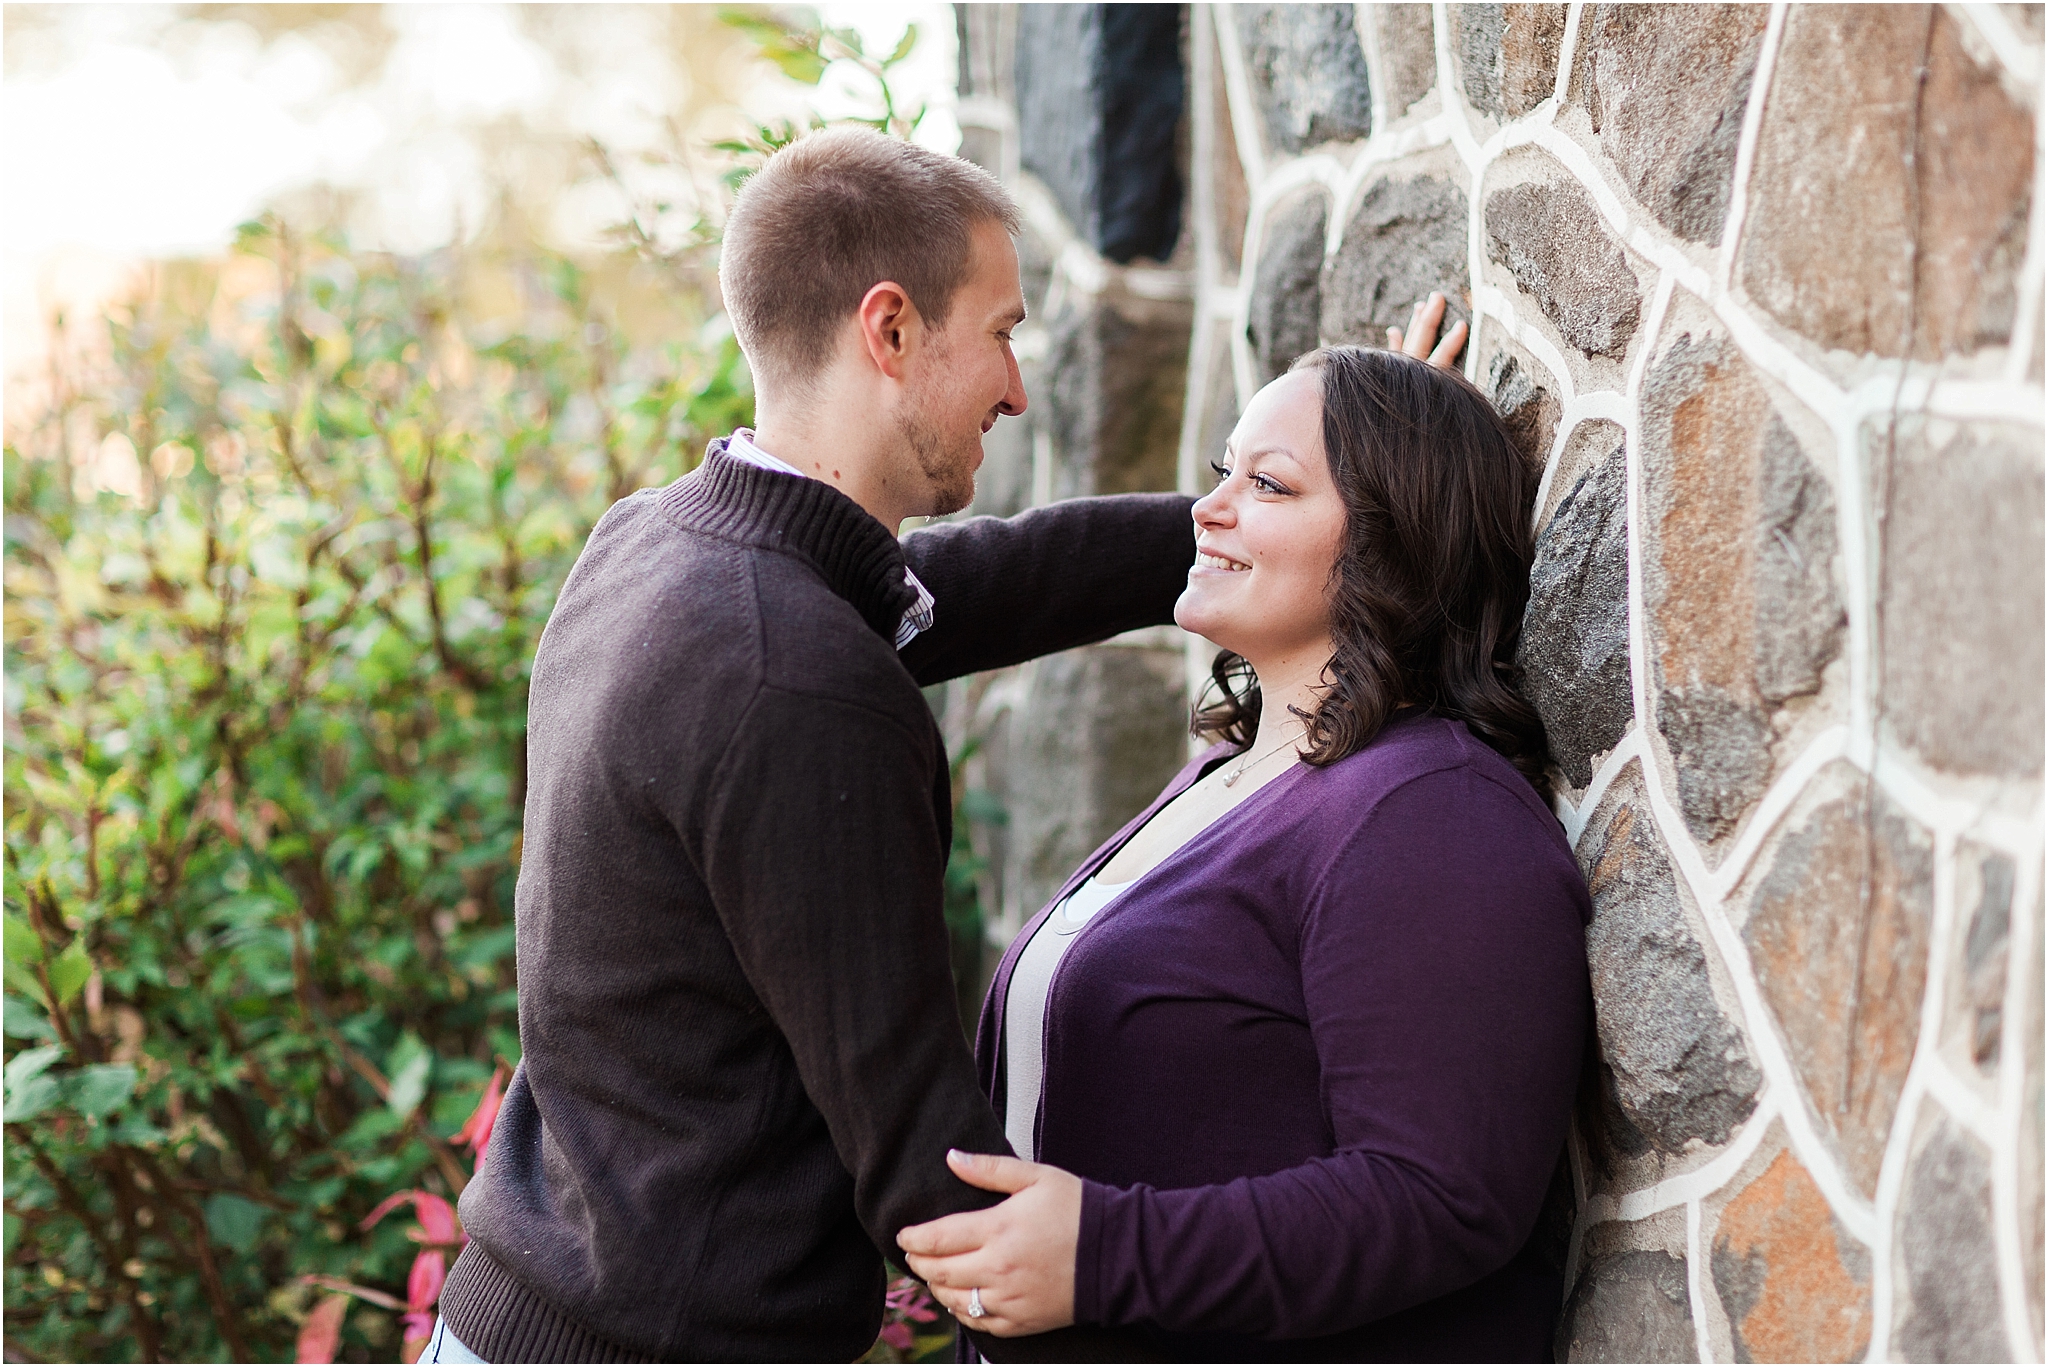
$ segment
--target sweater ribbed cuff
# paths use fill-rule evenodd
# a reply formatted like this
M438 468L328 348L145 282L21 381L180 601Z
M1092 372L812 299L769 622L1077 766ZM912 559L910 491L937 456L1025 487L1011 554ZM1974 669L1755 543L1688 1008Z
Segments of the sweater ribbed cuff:
M642 1363L656 1360L627 1350L581 1327L535 1296L471 1240L447 1275L438 1308L451 1333L475 1354L490 1363Z

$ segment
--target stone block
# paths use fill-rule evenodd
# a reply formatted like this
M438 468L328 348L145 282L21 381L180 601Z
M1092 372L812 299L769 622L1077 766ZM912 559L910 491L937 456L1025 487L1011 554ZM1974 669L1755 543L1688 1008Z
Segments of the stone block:
M1467 244L1467 198L1459 184L1443 174L1429 173L1398 179L1389 176L1368 187L1345 228L1341 244L1321 274L1320 334L1333 343L1385 346L1387 327L1408 325L1414 305L1438 289L1447 295L1444 328L1470 319Z
M1024 919L1036 913L1087 855L1146 805L1185 762L1187 714L1181 653L1104 644L1047 657L1030 666L1024 702L1013 717L1008 799L1017 884L1016 902Z
M1590 783L1596 761L1622 739L1633 716L1628 635L1628 553L1625 461L1617 453L1582 477L1538 536L1517 662L1523 673L1521 689L1542 717L1553 760L1573 787L1582 789Z
M1866 433L1866 464L1874 473L1873 501L1884 511L1884 532L1879 600L1883 724L1902 743L1943 771L2038 776L2043 763L2043 455L2040 429L2012 424L1960 424L1915 416L1900 420L1891 439L1881 429Z
M1396 3L1365 6L1364 21L1374 25L1380 61L1377 77L1389 119L1398 119L1436 86L1435 36L1432 6L1426 4Z
M1558 1335L1557 1358L1560 1362L1698 1362L1684 1259L1662 1251L1629 1250L1592 1259L1584 1267L1563 1312Z
M1867 1251L1841 1228L1816 1183L1788 1148L1721 1209L1710 1260L1712 1278L1729 1322L1736 1358L1742 1362L1844 1362L1862 1360L1871 1335L1870 1258Z
M1638 200L1670 231L1693 242L1718 243L1726 216L1737 150L1768 13L1767 7L1742 4L1679 5L1603 4L1586 9L1580 24L1572 98L1584 104L1603 147Z
M1051 498L1174 489L1178 481L1179 431L1184 403L1192 309L1186 302L1134 298L1114 291L1092 297L1070 290L1045 324L1051 336L1044 363L1046 379L1037 398L1052 449Z
M1506 425L1514 445L1533 470L1541 471L1546 466L1563 408L1554 393L1555 382L1540 365L1510 343L1498 346L1485 363L1483 388Z
M1197 92L1196 98L1208 100L1208 127L1202 142L1207 155L1209 202L1208 211L1213 221L1213 239L1227 279L1234 279L1240 271L1250 204L1250 191L1240 155L1220 59L1215 53L1216 38L1204 28L1202 40L1210 45L1208 92Z
M1219 17L1234 20L1251 86L1259 105L1269 145L1278 152L1293 155L1323 142L1362 140L1371 132L1371 97L1368 70L1356 30L1353 7L1344 5L1244 4L1217 10Z
M1293 360L1318 346L1321 308L1320 282L1323 266L1329 202L1321 190L1310 190L1268 211L1249 307L1248 332L1264 381L1281 375Z
M1638 324L1640 286L1624 252L1601 220L1589 194L1574 181L1561 178L1551 183L1528 182L1499 189L1488 195L1485 208L1489 257L1508 268L1520 289L1533 299L1567 344L1588 354L1622 358Z
M2048 1029L2044 1029L2044 957L2035 953L2019 966L2025 978L2023 1015L2013 1023L2012 1037L2024 1060L2014 1200L2018 1213L2018 1239L2028 1311L2036 1346L2042 1342L2044 1327L2044 1292L2048 1292L2048 1267L2044 1267L2044 1244L2048 1244L2048 1192L2044 1192L2044 1161L2048 1161L2048 1135L2044 1135L2044 1039L2048 1039ZM2038 899L2028 915L2039 917Z
M1227 324L1211 324L1210 342L1198 405L1191 410L1198 423L1195 442L1196 476L1201 488L1209 487L1209 462L1222 460L1226 442L1233 431L1241 410L1236 390L1236 383Z
M2007 341L2013 326L2032 190L2035 128L2032 114L2005 89L1996 70L1971 58L1952 14L1926 5L1800 6L1789 12L1758 142L1737 273L1744 290L1781 323L1824 348L1926 359Z
M1986 1148L1951 1123L1942 1122L1913 1160L1901 1204L1897 1244L1903 1266L1905 1289L1894 1338L1894 1355L1909 1362L1975 1363L2017 1360L2003 1328L1997 1277L1998 1256L1993 1233L1991 1166Z
M1996 1075L2004 1037L2003 1020L2008 971L2015 870L2009 857L1965 842L1958 845L1958 902L1968 909L1956 1004L1968 1052L1974 1064L1990 1078Z
M1763 993L1782 1029L1787 1048L1821 1123L1834 1137L1849 1177L1866 1195L1873 1193L1886 1141L1915 1046L1926 975L1934 879L1932 837L1858 771L1838 762L1823 773L1824 782L1843 794L1821 804L1784 837L1756 888L1743 934Z
M1673 753L1682 812L1696 837L1711 841L1730 831L1769 781L1772 709L1820 687L1823 669L1839 650L1846 619L1833 574L1836 534L1833 494L1748 363L1722 338L1687 334L1668 345L1644 384L1641 433L1646 502L1645 598L1650 620L1659 727Z
M1128 262L1142 256L1165 261L1179 238L1183 191L1177 143L1184 100L1179 9L1167 6L1069 4L1021 6L1017 12L1015 73L1020 164L1046 184L1080 237L1112 262Z
M1706 957L1641 791L1640 770L1633 768L1617 786L1602 829L1578 848L1595 908L1587 939L1600 1052L1621 1109L1638 1134L1661 1152L1679 1155L1695 1140L1711 1145L1724 1142L1750 1114L1762 1080L1740 1033L1719 1006L1711 985Z
M1473 108L1498 119L1513 119L1527 113L1553 94L1567 8L1564 4L1516 4L1470 3L1449 7L1452 47L1466 100Z

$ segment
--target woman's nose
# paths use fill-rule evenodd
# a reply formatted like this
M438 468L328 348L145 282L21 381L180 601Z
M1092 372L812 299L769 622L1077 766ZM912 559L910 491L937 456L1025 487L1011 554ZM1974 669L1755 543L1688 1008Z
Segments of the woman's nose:
M1204 528L1228 525L1234 521L1234 511L1226 493L1227 485L1220 485L1193 503L1192 513L1196 526Z

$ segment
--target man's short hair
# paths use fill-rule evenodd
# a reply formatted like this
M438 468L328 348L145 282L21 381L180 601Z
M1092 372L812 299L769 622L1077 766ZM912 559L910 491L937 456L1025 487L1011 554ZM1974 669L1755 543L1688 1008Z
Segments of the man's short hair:
M1013 236L1020 231L1019 211L995 178L974 164L863 128L835 128L809 134L774 154L743 186L726 225L720 265L720 287L738 339L754 364L795 382L811 378L829 362L839 326L874 285L888 279L902 285L924 318L934 327L943 327L955 292L967 277L974 227L993 220Z

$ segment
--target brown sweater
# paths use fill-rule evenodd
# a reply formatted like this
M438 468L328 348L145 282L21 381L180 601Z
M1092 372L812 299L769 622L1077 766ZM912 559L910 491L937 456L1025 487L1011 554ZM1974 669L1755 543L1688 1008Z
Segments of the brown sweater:
M459 1205L471 1241L449 1276L440 1307L456 1337L488 1361L853 1359L879 1331L884 1254L901 1227L996 1201L950 1176L944 1150L1008 1151L956 1019L941 901L951 821L947 753L919 687L1167 621L1194 551L1187 498L1171 494L1076 500L1004 520L976 518L897 538L832 486L737 463L716 442L699 472L619 502L593 532L549 619L531 675L528 793L516 910L522 1057L481 1168ZM910 600L906 561L936 597L936 623L898 654L892 634Z

